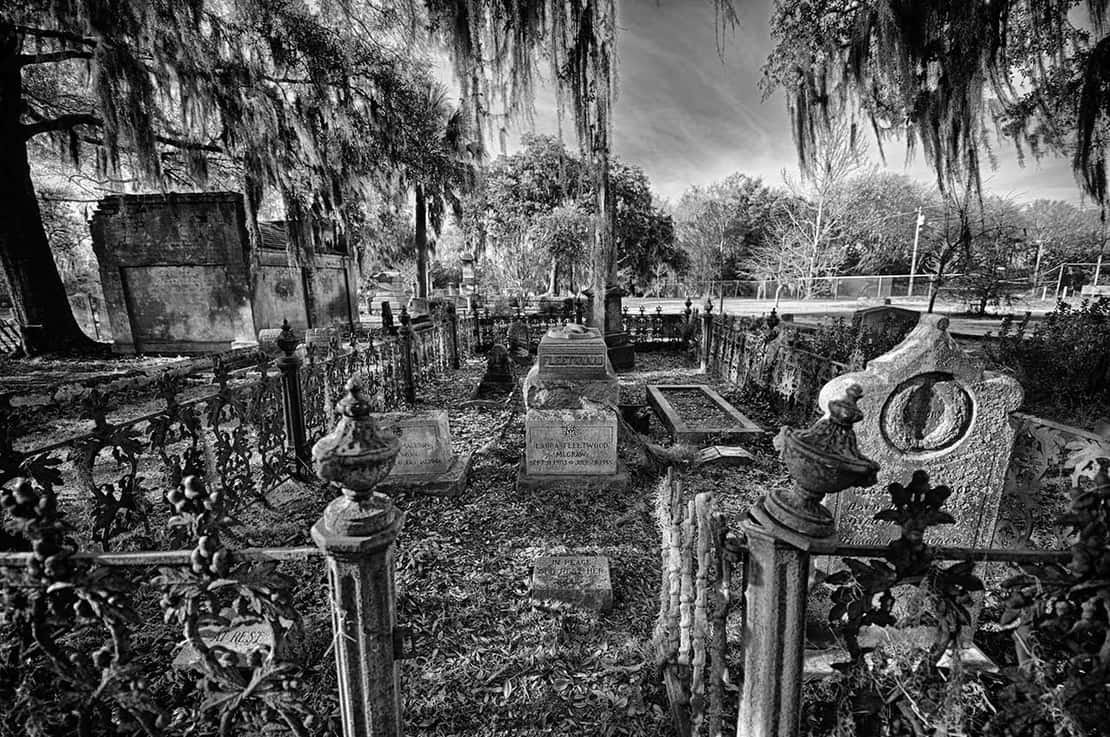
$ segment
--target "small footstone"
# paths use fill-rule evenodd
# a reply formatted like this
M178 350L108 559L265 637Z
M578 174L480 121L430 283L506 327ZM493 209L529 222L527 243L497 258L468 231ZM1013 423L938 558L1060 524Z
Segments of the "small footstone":
M556 602L598 611L606 611L612 607L613 597L608 557L602 556L585 556L566 555L562 556L544 556L536 559L533 568L531 599L534 605L542 607L545 603Z

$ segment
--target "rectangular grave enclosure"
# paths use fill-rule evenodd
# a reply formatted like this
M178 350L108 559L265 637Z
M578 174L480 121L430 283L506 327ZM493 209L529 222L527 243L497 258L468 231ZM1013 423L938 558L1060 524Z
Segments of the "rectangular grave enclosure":
M647 385L647 401L676 443L698 444L709 439L735 439L755 433L762 433L762 429L728 402L714 388L704 385Z

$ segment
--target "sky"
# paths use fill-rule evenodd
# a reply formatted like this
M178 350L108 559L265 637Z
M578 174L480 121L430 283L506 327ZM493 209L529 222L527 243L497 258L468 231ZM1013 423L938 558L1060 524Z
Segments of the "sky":
M738 3L742 26L727 34L723 57L716 52L713 0L622 0L618 6L618 92L615 105L613 151L621 160L643 167L659 196L674 201L691 185L707 185L737 171L762 178L766 184L782 185L784 170L794 177L798 167L783 94L779 92L763 102L759 83L763 64L772 46L769 30L771 0L743 0ZM999 168L983 171L985 190L1023 202L1040 198L1068 200L1080 204L1081 196L1067 159L1047 158L1020 166L1014 145L1005 142L995 145ZM509 127L510 153L518 145L520 134L528 130L554 134L557 129L553 91L538 92L534 127L519 125ZM904 144L885 142L886 166L931 184L936 179L920 155L906 165ZM872 147L873 159L879 164L878 150Z

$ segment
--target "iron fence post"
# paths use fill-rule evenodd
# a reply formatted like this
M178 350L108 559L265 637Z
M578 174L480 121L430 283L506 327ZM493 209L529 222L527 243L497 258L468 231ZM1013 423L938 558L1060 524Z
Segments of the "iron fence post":
M458 341L458 318L455 305L449 302L446 306L446 315L449 328L450 348L450 367L455 370L460 369L460 359Z
M708 372L712 338L713 320L712 312L713 308L712 299L707 297L703 319L700 372L704 373Z
M800 732L800 723L810 551L818 542L836 542L836 529L833 515L820 503L826 493L836 493L850 487L866 487L876 483L877 464L858 453L852 425L863 417L856 404L863 391L853 384L843 397L822 397L823 418L808 430L795 431L785 426L775 442L794 484L770 490L749 510L749 518L741 523L749 551L744 625L745 667L737 729L737 737L792 737Z
M416 403L413 358L413 330L411 326L411 318L403 305L400 315L401 326L398 334L400 338L402 379L404 396L407 403L411 405Z
M389 497L373 489L389 472L399 450L399 440L390 433L379 433L360 385L353 379L346 384L347 395L339 403L339 420L333 432L315 444L312 455L318 477L339 484L343 496L332 501L311 531L314 542L325 552L330 594L343 737L400 737L403 731L400 692L395 604L394 543L404 523L404 513L397 509Z
M295 353L299 342L287 320L283 320L282 330L275 342L283 354L275 360L275 364L281 373L282 381L284 415L287 443L293 451L295 462L295 473L299 476L305 474L311 468L305 423L305 416L300 374L302 359Z

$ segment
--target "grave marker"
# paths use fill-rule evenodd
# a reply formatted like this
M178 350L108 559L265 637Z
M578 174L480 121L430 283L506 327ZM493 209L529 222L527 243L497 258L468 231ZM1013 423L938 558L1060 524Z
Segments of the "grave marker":
M533 410L528 411L526 418L526 435L525 470L528 475L570 476L617 474L617 423L615 415L610 411Z
M608 557L602 556L559 555L538 557L534 562L531 595L533 603L541 606L546 602L559 602L594 610L603 611L610 609L613 603L613 596Z
M454 496L465 489L473 455L469 452L456 456L452 449L448 415L445 409L414 413L393 413L381 415L377 418L381 428L392 432L400 438L401 446L389 475L378 487L384 493L405 489L427 494Z
M993 539L1006 472L1015 436L1009 415L1021 405L1022 391L1017 381L1007 375L984 370L982 363L962 350L947 332L948 318L926 314L901 344L867 364L866 370L843 375L830 381L821 391L822 407L830 397L842 396L850 384L858 384L864 392L858 403L864 419L855 426L859 451L881 465L877 483L867 490L851 489L835 496L831 502L841 543L884 545L899 534L895 525L873 521L874 514L888 505L887 486L894 481L906 485L917 468L927 472L932 485L946 485L953 490L944 507L957 519L955 524L928 528L925 541L935 545L989 547Z

